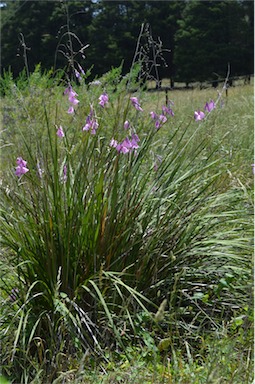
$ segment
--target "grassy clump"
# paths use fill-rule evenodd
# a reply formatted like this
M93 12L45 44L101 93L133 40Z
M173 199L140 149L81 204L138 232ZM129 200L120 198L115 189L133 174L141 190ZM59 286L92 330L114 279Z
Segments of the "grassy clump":
M231 126L221 131L233 113L230 98L224 107L214 109L202 123L193 121L192 102L188 115L180 112L180 99L178 99L174 118L170 115L160 129L155 129L155 121L148 115L151 110L159 114L164 102L148 99L148 94L129 94L126 89L126 79L121 79L120 70L116 69L103 77L98 85L81 85L76 89L79 101L74 114L66 113L70 104L59 79L58 86L54 86L50 74L39 75L37 69L25 87L19 87L7 76L1 81L5 93L3 117L1 191L2 294L1 327L3 372L22 384L36 377L44 382L58 381L66 375L66 379L78 377L88 363L96 373L96 363L103 373L108 369L114 350L123 356L119 362L127 361L127 376L135 355L141 352L158 362L155 372L173 375L177 367L184 367L179 379L200 372L196 347L198 337L221 332L224 323L237 324L233 332L245 332L250 323L251 287L251 268L252 226L249 171L243 176L240 166L241 159L235 154L240 144L235 138L236 128ZM131 139L137 134L136 148L121 154L110 142L113 138L121 144L126 137ZM19 178L14 174L15 160L18 156L26 160L29 171ZM95 133L81 129L92 117L99 123ZM109 93L109 103L104 107L98 106L100 94ZM144 111L137 110L131 102L130 96L138 96ZM243 153L242 163L250 162L252 149ZM250 124L245 110L245 138ZM226 146L230 146L233 155L226 160ZM63 127L64 137L57 137L57 128ZM183 346L188 359L185 363L182 356ZM209 350L207 354L209 361L215 353ZM130 126L126 131L123 125L128 119ZM208 378L209 368L200 373ZM203 94L200 105L206 101Z

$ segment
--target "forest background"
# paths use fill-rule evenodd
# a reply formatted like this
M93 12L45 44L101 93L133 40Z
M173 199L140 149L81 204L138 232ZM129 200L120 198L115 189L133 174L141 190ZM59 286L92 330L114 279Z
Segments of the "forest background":
M131 66L142 24L147 25L148 33L156 40L156 51L148 48L148 60L154 60L156 55L157 65L153 69L158 73L151 73L151 76L171 79L171 86L176 81L188 83L194 81L214 81L225 76L228 63L231 67L231 76L249 75L253 73L254 31L254 2L238 0L224 1L102 1L98 0L84 1L47 1L9 0L1 3L1 73L10 68L15 78L24 67L24 54L30 71L34 70L36 64L40 63L43 70L64 68L70 58L70 51L83 53L80 62L85 71L91 68L91 77L99 76L112 68L123 64L123 74L127 73ZM68 46L69 32L73 33L72 47Z

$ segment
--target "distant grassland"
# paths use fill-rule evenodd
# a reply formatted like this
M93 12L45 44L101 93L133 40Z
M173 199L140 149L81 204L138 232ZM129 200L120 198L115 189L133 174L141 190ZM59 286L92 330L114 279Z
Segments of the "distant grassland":
M253 158L254 118L254 90L253 85L242 85L244 86L229 87L227 97L225 91L222 92L222 101L214 112L210 117L208 124L205 124L199 134L204 135L213 141L217 140L220 144L220 153L230 172L234 172L237 177L239 177L244 184L251 186L253 178L252 170ZM187 124L193 119L193 115L195 110L203 109L205 102L211 99L215 101L222 89L207 88L209 89L178 90L168 91L168 98L174 102L173 108L175 115L173 124ZM147 92L144 97L144 103L146 111L153 110L156 104L159 109L165 104L166 96L163 90L158 92ZM161 133L162 137L169 134L163 126Z

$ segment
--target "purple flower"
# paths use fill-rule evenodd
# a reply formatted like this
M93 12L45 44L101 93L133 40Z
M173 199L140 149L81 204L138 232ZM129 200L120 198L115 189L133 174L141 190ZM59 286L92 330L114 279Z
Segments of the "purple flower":
M154 112L150 112L150 115L153 120L155 120L155 128L158 129L164 124L167 120L166 116L164 114L158 115Z
M96 134L96 130L97 130L99 125L98 124L97 120L95 118L91 118L88 116L86 120L86 124L84 126L82 130L84 131L88 131L90 130L92 135Z
M71 85L69 85L64 91L64 95L68 95L66 96L73 98L76 96L78 96L78 95L73 89Z
M85 73L82 67L78 64L78 65L80 72L76 69L74 69L76 78L80 81L81 81L82 77L82 75L85 75Z
M200 111L195 111L194 114L195 121L199 121L203 120L205 116L204 112Z
M137 97L131 97L130 99L132 103L132 104L135 108L135 109L139 111L143 111L143 109L142 109L138 100Z
M16 161L17 167L16 166L16 170L15 172L16 176L20 177L24 174L28 172L30 170L25 166L27 166L27 162L20 157L18 157Z
M62 126L59 126L57 130L57 136L62 138L63 137L65 136Z
M140 140L137 134L132 134L131 140L127 136L121 143L117 143L116 147L115 144L115 142L113 142L114 146L119 153L123 153L124 154L130 152L135 149L138 149L139 147L138 143Z
M100 101L99 104L101 106L104 108L107 103L109 102L109 98L107 94L108 93L102 93L104 94L100 95L99 100Z
M137 149L139 148L138 143L140 140L137 134L133 133L135 134L132 134L131 145L132 145L132 149Z
M156 120L155 124L155 128L158 130L161 126L159 120Z
M79 102L79 100L75 97L78 96L76 92L72 89L72 88L71 86L68 94L68 96L69 102L74 105L77 105Z
M77 96L77 94L73 89L71 85L70 85L65 89L64 94L70 96Z
M64 95L69 95L70 90L71 86L68 86L64 91Z
M74 108L73 106L78 104L79 102L79 100L75 97L79 95L74 91L70 85L65 89L64 94L65 95L67 95L69 101L72 105L69 106L68 112L69 114L73 114L74 112Z
M81 74L84 75L85 75L85 72L81 65L78 63L78 66Z
M92 107L92 105L90 111L90 112L86 119L86 123L82 129L84 131L88 131L90 130L92 135L96 134L96 130L97 130L99 125L97 120L95 116L94 115L94 111Z
M112 138L109 145L110 145L110 147L116 148L118 144L118 142L114 139Z
M25 167L16 167L15 175L19 177L20 177L24 174L29 171L29 169Z
M75 98L75 96L70 95L69 98L70 103L74 105L77 105L79 102L79 100Z
M124 143L120 143L116 146L116 150L120 153L123 153L124 154L129 152L129 149L122 144Z
M80 81L81 81L82 77L82 75L85 75L85 73L83 69L80 65L79 63L78 65L80 72L76 70L78 69L74 68L75 77Z
M72 106L70 106L68 110L68 114L73 114L74 112L74 107Z
M163 105L162 110L163 115L169 114L168 115L174 116L174 113L171 108L164 106Z
M132 150L132 144L129 138L127 137L123 140L122 145L124 147L129 151L131 148Z
M151 111L150 114L151 118L155 120L159 117L158 116L155 112Z
M216 107L214 101L212 100L208 103L207 101L204 107L204 110L208 112L210 112Z
M124 123L124 128L125 130L129 129L130 125L129 121L126 120Z
M159 127L157 128L160 128L167 120L166 116L165 116L161 114L162 115L159 115L158 119Z
M83 126L82 130L85 131L89 131L91 127L91 121L89 115L86 120L86 124Z
M75 69L74 68L76 78L79 80L81 79L81 75L80 72Z
M23 160L22 157L18 157L16 161L16 164L21 167L26 167L27 163L27 161Z
M97 130L99 125L96 119L94 119L92 120L91 129L91 134L94 135L96 134L96 130Z

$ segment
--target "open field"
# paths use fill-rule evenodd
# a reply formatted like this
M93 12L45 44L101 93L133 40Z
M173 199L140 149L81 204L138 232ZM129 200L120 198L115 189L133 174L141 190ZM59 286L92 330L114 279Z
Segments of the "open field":
M1 80L3 96L1 115L1 209L0 304L1 373L12 383L128 383L167 383L198 384L202 383L251 384L253 379L253 299L252 295L253 207L253 155L254 93L253 84L228 88L228 95L219 88L168 91L168 106L164 92L138 92L131 94L126 91L126 83L120 81L116 87L117 69L104 76L99 85L74 85L70 88L61 80L56 81L37 70L28 81L15 82L7 77ZM204 111L204 118L197 122L194 118L194 111ZM213 100L215 104L209 112L204 110L205 103ZM104 105L99 105L99 97L107 95ZM162 106L166 106L169 111L162 112ZM67 113L71 106L76 112Z

